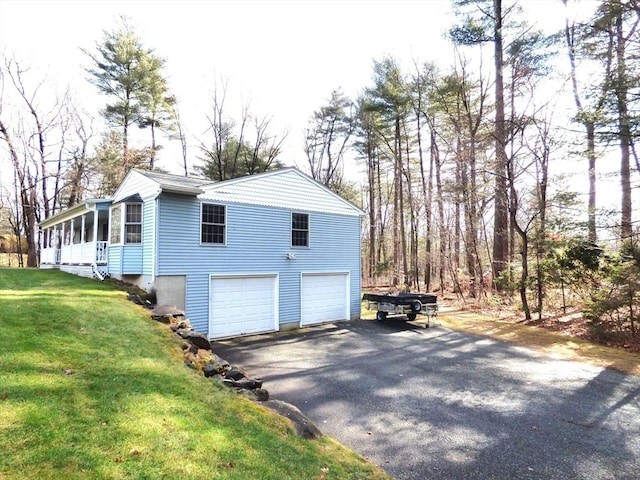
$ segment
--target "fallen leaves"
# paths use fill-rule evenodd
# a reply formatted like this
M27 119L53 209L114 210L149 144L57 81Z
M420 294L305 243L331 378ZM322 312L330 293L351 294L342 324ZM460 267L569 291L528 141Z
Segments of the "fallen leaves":
M329 468L327 467L322 467L321 470L322 474L320 474L315 478L318 480L323 480L325 479L325 475L323 474L329 473Z
M129 452L130 455L133 456L140 456L142 452L135 448L132 448ZM115 463L121 463L125 462L125 457L122 455L115 457Z

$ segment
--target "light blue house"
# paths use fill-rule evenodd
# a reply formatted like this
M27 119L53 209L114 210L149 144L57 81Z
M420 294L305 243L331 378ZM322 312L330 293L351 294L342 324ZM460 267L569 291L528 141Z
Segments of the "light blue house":
M173 305L184 310L194 328L214 339L274 331L324 323L359 318L361 289L360 228L361 210L293 167L216 183L206 180L131 169L111 199L91 199L42 222L41 266L99 278L107 274L155 292L159 303Z

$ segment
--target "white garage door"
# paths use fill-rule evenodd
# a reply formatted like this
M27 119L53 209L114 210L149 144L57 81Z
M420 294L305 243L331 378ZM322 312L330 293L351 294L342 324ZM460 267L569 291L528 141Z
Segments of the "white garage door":
M325 274L302 274L301 285L301 326L305 326L327 322L343 320L350 318L349 310L348 273L329 273Z
M257 275L255 276L212 276L211 280L209 304L209 338L220 338L267 332L277 330L278 324L278 304L277 275Z

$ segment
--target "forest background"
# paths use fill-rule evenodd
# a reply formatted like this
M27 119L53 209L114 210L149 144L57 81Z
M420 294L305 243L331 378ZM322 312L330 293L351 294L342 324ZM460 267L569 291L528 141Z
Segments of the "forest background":
M17 254L18 265L36 266L42 234L36 224L85 198L110 195L129 168L136 167L223 180L293 164L363 209L363 283L397 290L446 291L487 302L510 302L513 298L525 317L579 306L601 335L636 334L640 285L640 250L637 246L638 161L635 148L640 98L640 3L635 0L526 0L322 1L48 2L0 0L0 233L4 234L0 251Z

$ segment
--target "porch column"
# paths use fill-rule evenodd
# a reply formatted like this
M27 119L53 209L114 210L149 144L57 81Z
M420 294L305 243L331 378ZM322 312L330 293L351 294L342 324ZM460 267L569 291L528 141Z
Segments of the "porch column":
M100 244L98 242L98 211L97 209L93 211L93 237L95 246L94 251L94 258L93 262L95 263L97 260L98 251L98 247Z
M84 213L81 217L81 230L80 243L83 244L85 243L85 215Z

